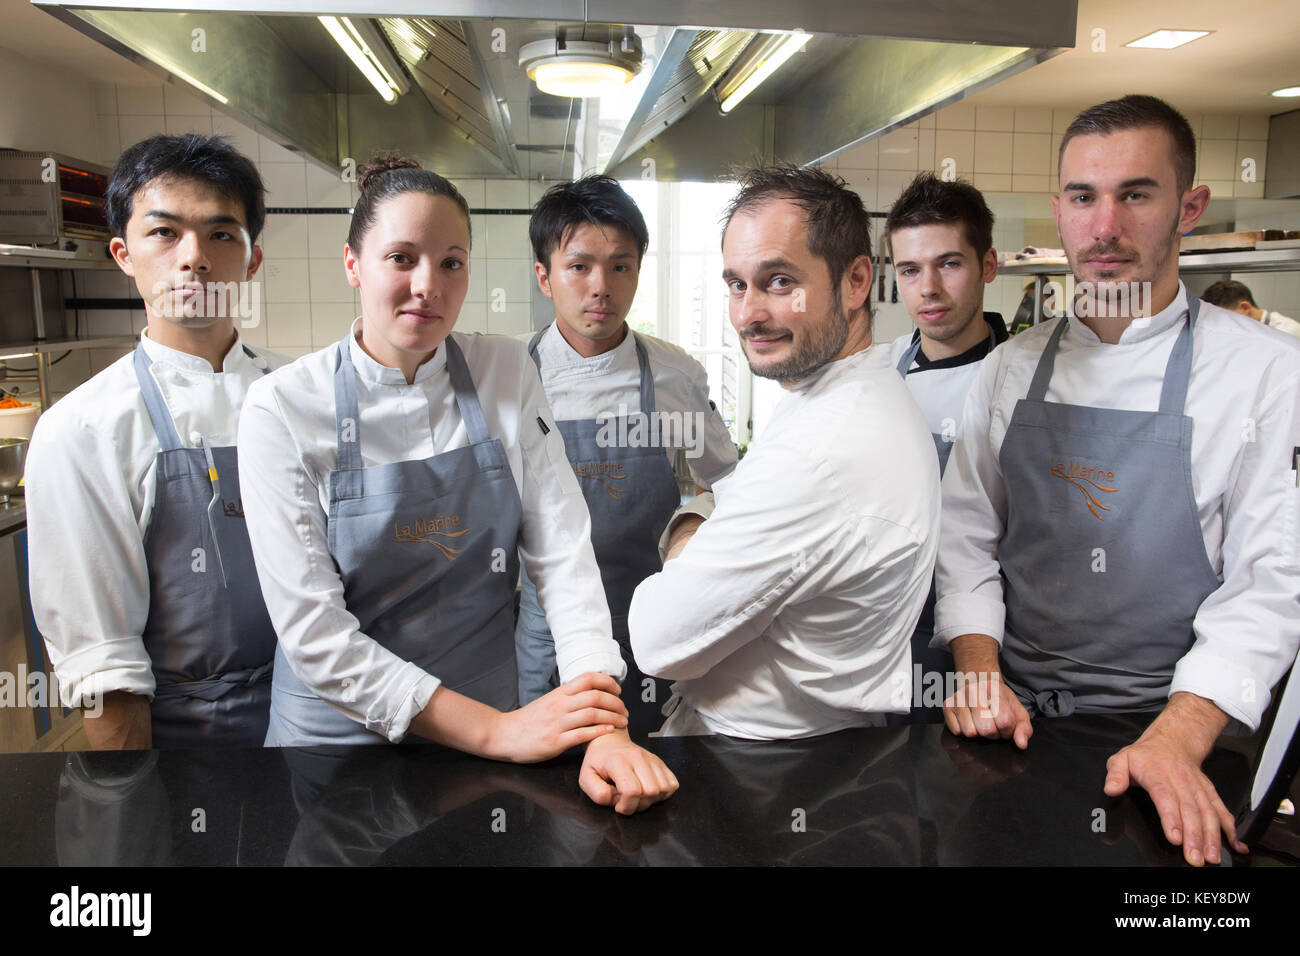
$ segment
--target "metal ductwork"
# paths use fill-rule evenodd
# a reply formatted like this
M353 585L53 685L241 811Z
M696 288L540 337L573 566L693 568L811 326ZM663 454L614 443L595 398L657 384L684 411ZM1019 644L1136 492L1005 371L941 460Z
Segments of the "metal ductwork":
M1035 0L886 0L842 9L829 3L807 10L773 0L717 0L708 4L663 0L651 10L630 0L450 0L440 3L388 0L358 14L354 0L318 0L316 13L345 22L378 69L397 71L389 105L319 19L290 0L199 2L178 13L176 2L136 0L136 10L113 9L111 0L37 0L43 9L286 147L331 170L384 148L399 148L449 176L555 180L593 171L668 179L717 179L732 164L762 158L807 163L821 160L1004 79L1062 51L1075 41L1076 2L1043 4ZM519 66L521 47L548 43L565 48L609 48L641 68L632 81L611 97L572 99L541 94ZM713 92L762 60L777 31L810 33L799 51L725 117Z

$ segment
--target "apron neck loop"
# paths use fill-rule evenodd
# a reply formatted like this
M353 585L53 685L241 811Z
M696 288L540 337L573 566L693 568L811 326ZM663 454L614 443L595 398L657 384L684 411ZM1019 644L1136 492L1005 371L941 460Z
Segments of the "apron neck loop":
M1199 314L1200 299L1189 293L1189 305L1185 321L1170 353L1164 373L1158 412L1183 415L1192 361L1193 329ZM1051 378L1061 337L1066 327L1067 318L1062 317L1052 333L1036 368L1026 399L1032 401L1043 401Z
M920 350L921 342L918 332L916 340L912 342L900 359L897 365L897 371L905 380L909 370Z
M163 452L179 449L183 447L172 417L166 406L160 391L151 371L151 364L142 343L136 346L133 362L136 374L150 419Z
M489 434L480 402L465 360L459 346L449 334L443 344L446 350L446 363L457 405L466 428L470 444L475 445L491 440Z
M356 391L356 376L350 353L350 333L338 345L334 381L338 466L340 470L360 469L362 465L359 441L359 415Z
M1062 317L1053 331L1036 368L1026 399L1030 401L1042 401L1044 397L1053 372L1055 359L1059 342L1066 327L1067 319Z
M1175 342L1166 366L1161 393L1159 411L1164 413L1183 415L1192 362L1193 340L1193 329L1199 314L1200 299L1189 292L1189 306L1186 319Z
M655 391L653 378L646 349L636 332L628 326L628 333L633 339L638 361L640 377L639 387L640 409L642 413L649 414L655 411ZM540 340L554 323L551 323L533 336L529 343L528 352L540 371L542 367L537 350Z

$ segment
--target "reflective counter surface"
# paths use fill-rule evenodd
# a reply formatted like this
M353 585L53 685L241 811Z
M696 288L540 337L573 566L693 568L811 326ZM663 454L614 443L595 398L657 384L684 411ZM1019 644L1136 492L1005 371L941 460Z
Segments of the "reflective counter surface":
M766 865L770 864L1178 866L1183 856L1162 837L1151 802L1138 790L1112 800L1102 793L1107 757L1137 736L1151 717L1125 715L1038 720L1027 752L1008 743L954 738L939 725L853 730L804 741L757 743L715 737L656 739L647 743L677 774L682 788L672 799L630 819L591 803L577 788L580 758L575 752L545 764L524 766L493 763L431 746L183 752L0 755L0 865L194 865L437 864ZM1241 753L1219 748L1205 766L1229 807L1239 807L1248 787L1249 760ZM1294 820L1269 830L1268 844L1282 826L1295 854ZM1255 854L1233 864L1279 859Z

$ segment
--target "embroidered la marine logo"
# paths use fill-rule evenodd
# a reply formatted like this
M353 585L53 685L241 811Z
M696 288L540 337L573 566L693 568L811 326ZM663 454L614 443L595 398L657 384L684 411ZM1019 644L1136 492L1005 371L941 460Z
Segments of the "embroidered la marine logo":
M1099 520L1104 520L1104 516L1099 512L1110 510L1093 491L1105 494L1116 493L1119 489L1114 484L1114 472L1099 467L1086 465L1074 461L1066 462L1053 458L1051 462L1051 474L1075 486L1083 495L1089 511Z
M394 535L396 542L425 543L433 546L451 562L464 550L452 546L459 537L469 533L469 529L459 529L460 518L457 514L427 519L417 519L414 523L402 525L394 524Z
M592 461L576 463L573 467L575 476L581 479L587 479L597 482L609 496L616 500L621 500L624 489L613 482L622 482L627 476L624 471L623 462L613 462Z

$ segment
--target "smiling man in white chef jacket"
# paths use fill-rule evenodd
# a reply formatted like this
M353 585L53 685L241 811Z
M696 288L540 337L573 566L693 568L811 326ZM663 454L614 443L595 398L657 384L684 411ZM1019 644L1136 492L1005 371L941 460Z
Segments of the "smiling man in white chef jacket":
M34 433L25 471L33 611L66 698L85 707L85 730L94 749L261 745L267 726L275 637L258 585L242 511L234 447L240 410L248 388L278 362L243 345L236 324L256 321L257 289L250 283L263 258L255 243L265 219L263 184L253 164L218 137L154 136L123 152L106 192L112 255L143 296L148 323L137 348L67 395L42 416Z
M884 348L871 349L869 220L858 196L824 170L780 166L747 171L728 210L722 248L731 319L754 374L776 380L787 390L760 438L733 472L676 516L668 527L664 568L637 587L628 623L634 654L644 671L675 680L662 735L718 733L749 739L802 738L884 721L884 713L907 710L898 695L899 675L910 675L910 639L930 586L938 528L938 462L924 419Z
M1110 757L1104 789L1113 798L1135 783L1152 796L1167 836L1193 865L1220 861L1220 829L1238 850L1232 818L1200 766L1231 719L1255 729L1300 642L1300 574L1296 560L1296 447L1300 445L1300 342L1242 316L1196 300L1178 280L1179 237L1194 228L1210 198L1206 186L1194 188L1195 140L1185 118L1154 96L1130 96L1083 111L1065 132L1059 158L1060 195L1053 200L1058 229L1077 283L1072 315L1044 323L1013 338L990 356L966 405L963 431L944 477L944 513L937 574L936 639L949 643L958 671L989 676L945 705L946 723L956 734L1009 738L1024 749L1039 716L1128 711L1156 714L1139 740Z
M591 176L553 187L538 201L529 223L539 288L554 304L556 320L527 339L591 517L592 540L617 641L629 668L624 683L630 734L637 738L659 728L667 692L637 668L628 643L627 612L636 585L662 567L656 543L681 499L672 459L683 448L695 483L705 491L734 468L738 455L717 409L709 399L706 370L678 346L631 330L625 320L636 295L640 268L649 240L646 222L631 196L612 177ZM555 645L533 585L525 576L516 635L521 706L559 686Z

